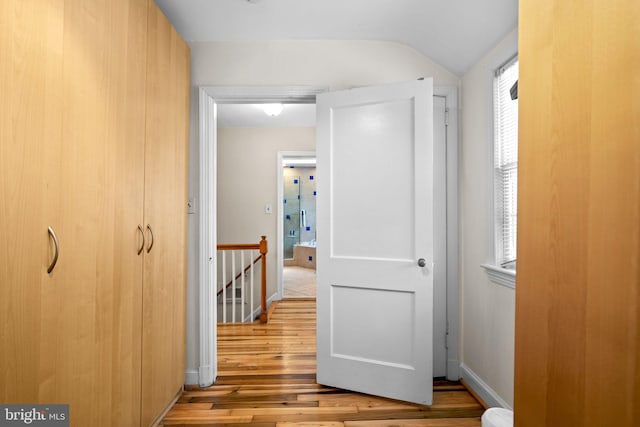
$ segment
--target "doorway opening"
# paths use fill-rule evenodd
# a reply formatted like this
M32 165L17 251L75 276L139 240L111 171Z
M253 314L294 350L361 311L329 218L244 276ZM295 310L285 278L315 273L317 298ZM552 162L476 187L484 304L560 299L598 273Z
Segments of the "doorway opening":
M284 298L312 298L316 296L316 196L316 184L317 180L315 152L279 152L278 157L277 171L278 169L279 210L280 214L278 220L280 226L278 232L278 280L279 294Z
M247 86L228 87L224 86L201 86L199 92L199 169L198 249L197 254L198 288L196 298L199 304L198 325L199 362L198 381L201 386L210 386L217 376L217 334L215 320L217 312L215 288L211 286L217 276L216 247L218 240L216 223L217 201L217 168L220 163L217 153L218 136L217 131L218 107L223 104L285 102L306 104L315 102L315 94L327 91L326 87L297 86L281 87ZM457 90L453 87L435 88L434 94L446 97L445 137L446 141L446 238L447 242L446 251L446 302L446 339L447 343L446 364L446 376L450 379L459 379L459 366L457 345L458 329L457 229ZM282 298L284 293L281 269L277 267L277 292L273 296L273 300ZM283 248L278 246L275 255L271 241L270 252L279 259L270 266L282 265ZM276 225L283 228L283 219L279 218ZM281 170L281 159L278 157L278 167L274 170ZM263 214L267 215L267 206L262 205ZM282 235L282 228L276 235ZM252 153L244 153L248 158ZM277 188L282 188L281 181ZM274 209L277 213L283 210Z
M261 295L251 298L239 295L231 302L219 298L224 296L220 287L228 281L221 276L247 276L253 256L246 257L245 261L233 264L228 260L233 254L227 254L225 266L218 255L218 274L216 282L218 287L218 321L222 321L221 308L230 305L225 312L249 313L249 317L234 320L243 322L252 321L261 309L262 298L266 298L266 306L285 296L281 285L283 262L280 252L292 265L295 259L302 272L286 275L290 296L316 296L309 292L315 288L315 254L309 253L315 250L315 159L315 103L219 103L217 110L217 134L216 231L218 244L229 245L256 244L262 236L266 237L268 249L266 256L266 292L263 296L257 283L253 286ZM273 158L280 158L278 169L274 170ZM282 157L279 153L297 153ZM262 266L256 265L261 275ZM239 290L246 288L241 282ZM254 303L252 307L245 306L250 302ZM313 277L303 274L313 272Z

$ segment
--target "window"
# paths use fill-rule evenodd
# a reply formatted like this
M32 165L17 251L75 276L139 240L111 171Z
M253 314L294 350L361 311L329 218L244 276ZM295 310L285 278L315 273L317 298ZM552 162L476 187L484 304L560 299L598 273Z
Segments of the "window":
M518 170L517 166L518 140L518 99L512 99L511 90L518 80L518 58L514 57L496 70L494 81L494 162L493 168L494 174L495 251L496 257L496 266L514 271L516 267L517 205L517 180Z

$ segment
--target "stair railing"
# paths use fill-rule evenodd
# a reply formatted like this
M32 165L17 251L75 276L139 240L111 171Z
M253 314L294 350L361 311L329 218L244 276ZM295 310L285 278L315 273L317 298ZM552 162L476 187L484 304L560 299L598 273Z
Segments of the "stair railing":
M261 305L259 317L262 323L267 323L268 319L266 300L266 274L267 270L266 257L268 250L266 236L261 236L261 241L255 244L218 244L216 249L220 252L221 260L220 265L222 278L218 286L217 296L222 299L222 323L228 323L228 299L227 294L230 287L231 319L232 324L237 322L236 316L237 290L240 289L240 318L242 322L253 321L254 303L254 287L255 265L261 261ZM249 301L246 300L247 286L246 279L247 275L249 279ZM245 306L249 303L249 316L245 316ZM245 263L245 256L248 252L249 263ZM238 258L240 267L236 267ZM255 256L257 250L259 255ZM240 287L237 286L240 281Z

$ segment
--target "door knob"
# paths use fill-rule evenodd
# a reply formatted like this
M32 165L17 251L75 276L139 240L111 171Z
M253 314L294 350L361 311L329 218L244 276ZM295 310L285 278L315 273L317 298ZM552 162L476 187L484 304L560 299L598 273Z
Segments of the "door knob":
M420 258L419 260L418 258L418 266L421 267L425 267L426 265L426 260L424 258Z

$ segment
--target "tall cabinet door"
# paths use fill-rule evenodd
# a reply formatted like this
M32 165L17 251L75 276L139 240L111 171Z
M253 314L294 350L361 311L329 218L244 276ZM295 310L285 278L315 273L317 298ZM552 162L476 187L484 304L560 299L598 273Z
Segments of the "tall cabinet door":
M188 142L189 56L188 48L152 0L149 0L147 73L147 100L145 162L145 224L147 243L145 250L143 296L142 426L148 425L158 416L184 384L185 347L186 237L187 168Z
M44 218L45 195L49 190L45 169L51 160L47 156L58 151L61 140L61 87L63 28L62 13L64 9L62 0L27 2L20 0L2 0L0 7L0 403L37 402L40 380L39 372L41 324L40 307L48 303L40 297L41 287L51 286L46 271L54 253L49 248L47 225L54 225Z
M146 4L139 0L94 1L66 0L64 6L61 139L58 150L48 153L45 166L47 188L44 197L46 218L57 232L60 250L58 264L42 287L39 377L40 381L38 401L45 403L70 403L71 426L100 426L129 425L139 419L140 395L141 292L142 258L137 255L137 225L142 220L144 127L145 109L144 97L146 29Z

